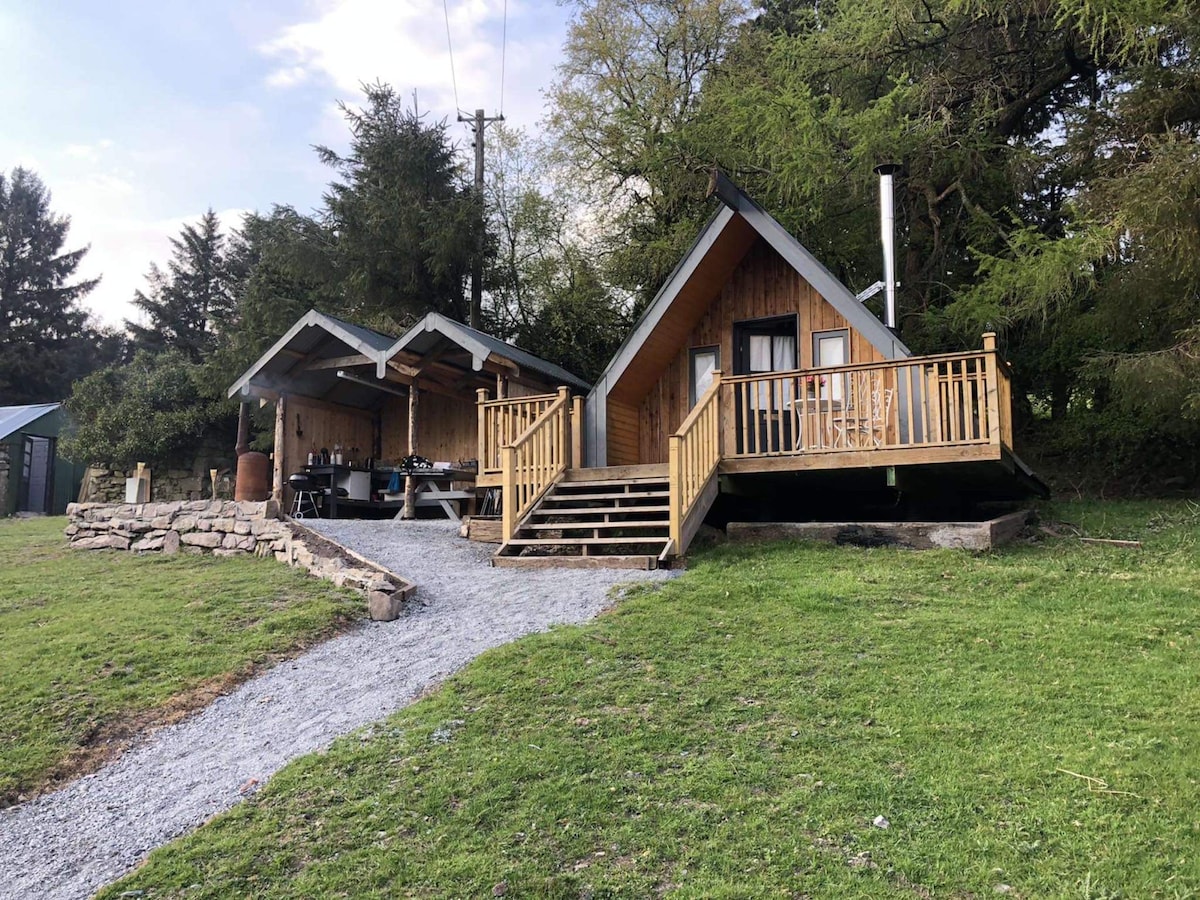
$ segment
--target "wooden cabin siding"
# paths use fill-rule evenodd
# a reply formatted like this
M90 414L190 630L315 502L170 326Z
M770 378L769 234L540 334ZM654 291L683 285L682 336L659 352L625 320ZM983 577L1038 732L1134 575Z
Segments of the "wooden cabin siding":
M607 466L634 465L639 462L639 443L641 428L638 407L615 401L610 397L607 404L607 443L608 453Z
M325 402L298 395L288 395L285 402L286 416L284 450L284 476L301 471L311 450L325 448L332 452L336 445L341 445L347 454L352 447L359 447L359 457L364 458L372 454L374 431L374 416L370 411Z
M420 395L417 414L417 453L433 461L455 462L476 458L478 451L477 426L477 412L474 399L451 397L445 394L423 391ZM400 397L389 397L383 406L381 422L382 434L380 460L396 462L409 455L408 438L408 399Z
M844 318L762 239L756 241L693 329L679 340L674 357L643 397L632 418L638 442L634 457L629 459L628 447L616 443L631 436L628 427L614 436L613 398L609 398L608 448L610 464L667 463L669 436L677 430L689 411L689 350L697 347L720 346L720 369L731 375L734 361L733 328L735 322L794 314L799 314L799 359L801 368L813 368L813 332L850 328ZM885 361L884 355L856 330L850 329L849 363Z

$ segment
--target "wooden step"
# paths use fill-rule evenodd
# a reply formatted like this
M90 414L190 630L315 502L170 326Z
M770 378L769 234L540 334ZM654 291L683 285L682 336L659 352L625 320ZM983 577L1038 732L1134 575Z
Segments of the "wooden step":
M664 490L629 492L617 492L586 494L560 494L556 490L544 497L540 503L553 502L571 502L581 500L620 500L652 498L661 499L669 498L669 490Z
M653 464L600 467L565 470L562 483L576 483L599 480L619 481L655 478L666 481L669 473L668 464Z
M505 547L567 546L584 545L639 544L661 544L669 539L664 536L645 536L623 537L584 538L536 539L530 538L514 538L507 543Z
M652 570L658 568L658 561L655 556L625 555L615 555L609 556L600 555L596 556L494 556L490 564L495 567L528 568L544 569L549 568L610 568Z
M554 491L569 493L574 496L575 489L586 490L609 487L613 488L624 487L630 493L640 488L653 486L668 489L668 480L660 478L649 478L651 479L633 480L628 479L616 480L596 480L580 482L557 482L554 486Z
M523 525L520 530L561 530L565 531L592 530L639 529L654 528L664 529L669 527L669 521L663 519L642 521L602 522L532 523Z
M644 513L668 514L670 510L669 506L663 505L643 505L639 506L608 506L586 507L556 507L549 509L538 508L531 512L531 517L538 516L567 516L571 515L580 516L586 515Z

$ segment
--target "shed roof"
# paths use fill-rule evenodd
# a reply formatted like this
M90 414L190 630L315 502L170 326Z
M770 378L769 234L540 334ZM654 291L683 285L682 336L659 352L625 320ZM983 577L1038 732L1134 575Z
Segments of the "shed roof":
M378 379L399 377L388 371L388 363L399 353L427 356L448 342L470 357L462 364L479 373L491 357L498 357L535 376L535 380L567 385L586 392L590 385L560 367L501 340L435 313L429 313L398 340L311 309L229 387L228 395L280 390L362 408L374 407L382 398L369 382L371 374ZM338 377L338 370L359 367L354 378Z
M37 420L60 407L62 403L50 403L46 404L40 404L0 407L0 440L20 431Z
M495 354L539 375L546 380L585 391L592 386L561 367L500 339L455 321L435 312L431 312L393 343L386 353L389 359L402 351L419 354L430 353L443 338L471 353L473 369L479 371L490 354Z
M334 368L312 368L322 360L332 360L349 355L362 356L360 363L344 363L345 369L360 365L382 369L384 352L393 341L391 337L314 310L309 310L229 387L228 396L251 392L251 387L281 389L361 408L369 407L378 401L378 393L367 387L338 377Z

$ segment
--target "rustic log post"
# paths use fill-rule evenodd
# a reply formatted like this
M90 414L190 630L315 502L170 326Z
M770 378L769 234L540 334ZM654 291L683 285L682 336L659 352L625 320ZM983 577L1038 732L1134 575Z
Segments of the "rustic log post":
M417 454L417 421L419 398L419 392L416 379L409 387L408 424L408 443L410 456ZM402 513L402 519L415 519L415 503L416 477L411 472L406 476L405 495L405 501Z
M248 404L244 401L239 403L239 411L236 444L235 445L235 455L239 457L249 451L249 409Z
M507 399L508 393L508 381L507 377L497 372L496 377L496 399Z
M285 464L286 394L280 393L276 401L273 461L273 475L272 496L282 507L284 500L285 473L284 468Z

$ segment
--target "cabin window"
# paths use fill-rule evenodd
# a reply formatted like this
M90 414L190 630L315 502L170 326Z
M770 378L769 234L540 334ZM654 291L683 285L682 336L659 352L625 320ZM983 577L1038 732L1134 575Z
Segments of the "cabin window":
M740 375L780 371L789 371L797 369L797 316L785 316L776 318L734 323L734 336L736 352L735 373Z
M849 329L838 329L813 333L813 356L815 368L842 366L849 364ZM821 396L831 396L833 400L839 401L843 399L845 386L843 377L827 377L822 381ZM825 392L831 390L831 395Z
M719 346L693 348L689 351L690 357L689 409L695 406L698 401L708 390L712 384L713 374L719 367Z

